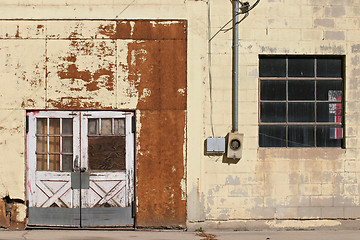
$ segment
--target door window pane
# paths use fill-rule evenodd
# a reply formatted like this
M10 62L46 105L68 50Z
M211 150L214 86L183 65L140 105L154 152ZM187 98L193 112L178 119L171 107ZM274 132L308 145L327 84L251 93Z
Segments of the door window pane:
M101 119L101 135L111 135L112 133L112 119Z
M56 153L60 152L60 137L49 137L49 152Z
M49 133L52 134L60 134L60 119L56 118L50 118L49 121Z
M261 91L261 94L260 99L263 100L286 100L286 81L268 80L264 80L260 81L261 88L260 86Z
M315 140L314 137L314 126L289 126L288 129L288 146L291 147L314 147Z
M125 119L123 118L121 119L114 119L114 134L117 135L125 135Z
M314 58L304 57L289 57L288 61L288 65L289 77L313 77L315 76L314 67Z
M286 75L286 59L283 57L275 57L273 56L269 57L265 56L261 56L259 60L259 69L260 77L285 77Z
M91 135L97 135L99 134L98 129L98 119L88 119L88 134Z
M62 134L67 135L72 135L73 131L73 120L71 119L62 119Z
M38 154L36 155L37 159L37 166L36 168L38 171L47 170L47 155L43 154Z
M261 122L286 122L286 103L282 103L274 102L276 103L270 102L263 102L262 104L261 102L260 117Z
M262 147L286 147L286 126L271 126L263 125L259 127L259 146Z
M49 170L52 171L59 171L60 169L60 155L54 155L50 154L49 157Z
M72 153L73 151L73 137L63 137L62 140L62 152L65 153Z
M39 136L37 138L36 146L37 144L36 151L39 153L46 153L48 151L47 148L47 137Z
M305 80L298 80L294 81L289 81L288 84L288 99L291 100L315 100L315 81Z
M306 102L308 103L289 103L288 106L288 121L291 122L314 122L315 120L315 104L311 102Z
M37 129L36 133L39 134L47 134L47 119L45 118L37 118L36 125L37 123Z
M73 163L72 158L73 160L73 155L63 155L62 158L62 171L72 171Z

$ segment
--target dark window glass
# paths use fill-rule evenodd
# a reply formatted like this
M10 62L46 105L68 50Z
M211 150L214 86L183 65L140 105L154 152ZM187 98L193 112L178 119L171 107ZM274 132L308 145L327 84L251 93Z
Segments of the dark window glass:
M291 101L288 105L288 121L291 122L314 122L315 120L315 107L313 102L299 103L291 103Z
M285 57L271 57L262 56L259 60L259 69L260 77L285 77L286 75L286 61Z
M261 102L260 117L261 122L286 122L286 102L282 103L274 102L276 103L270 102L263 102L262 104Z
M314 141L315 143L314 136L314 126L289 126L288 129L288 146L291 147L314 147Z
M316 135L317 133L316 146L319 147L340 147L342 146L343 132L342 128L339 126L317 126Z
M286 100L286 81L268 80L262 80L260 83L261 94L260 99L263 100Z
M342 108L342 104L340 103L317 103L317 111L316 109L317 117L317 122L324 122L337 123L341 123L342 121L343 113Z
M342 77L342 71L343 73L342 64L342 57L328 58L330 57L320 57L318 58L317 59L317 76L320 77L326 77L335 78Z
M270 126L264 125L259 127L259 146L262 147L286 147L286 127L284 126Z
M339 80L340 81L334 81L320 80L322 81L317 81L317 100L332 101L334 101L334 99L337 101L342 101L343 81Z
M315 81L297 80L295 81L289 81L288 84L288 99L291 100L315 100Z
M288 61L288 65L289 77L314 77L314 58L304 57L289 57Z
M262 56L259 58L260 94L260 110L259 145L262 147L339 147L343 146L343 134L342 125L344 118L343 108L344 104L344 83L343 79L344 67L343 57L333 56ZM268 125L272 122L277 124ZM275 79L268 79L271 77Z

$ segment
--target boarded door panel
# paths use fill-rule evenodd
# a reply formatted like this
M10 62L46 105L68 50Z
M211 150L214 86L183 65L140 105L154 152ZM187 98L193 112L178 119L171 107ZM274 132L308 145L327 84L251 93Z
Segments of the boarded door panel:
M88 162L89 170L112 170L110 171L119 170L126 170L126 163L125 158L126 154L125 143L125 136L104 136L94 137L90 136L88 140Z

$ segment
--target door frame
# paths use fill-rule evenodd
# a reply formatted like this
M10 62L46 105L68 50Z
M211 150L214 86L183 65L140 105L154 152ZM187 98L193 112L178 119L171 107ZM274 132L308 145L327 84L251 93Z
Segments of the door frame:
M73 225L76 227L82 227L81 210L84 210L84 215L88 218L93 219L93 215L103 215L108 218L119 214L129 218L130 216L133 220L120 223L122 221L113 221L111 225L103 225L96 222L96 226L89 224L85 224L85 227L135 227L135 176L135 130L134 125L135 111L92 111L82 110L73 111L69 110L49 111L43 110L41 111L26 111L26 159L25 190L28 209L28 225L48 226L60 226L68 227ZM78 152L81 164L85 164L87 153L87 147L80 147L87 143L88 138L87 133L87 118L119 118L120 115L125 118L126 140L125 139L126 157L126 190L129 194L126 195L126 203L128 207L112 208L93 208L86 209L82 208L81 189L76 193L76 189L72 189L74 192L74 203L73 208L53 208L51 214L60 214L61 217L67 217L75 219L78 213L80 217L78 225L71 221L67 224L63 225L56 222L52 223L38 219L47 215L46 212L50 208L37 208L36 205L36 140L36 124L30 122L29 117L35 122L37 117L73 118L73 163ZM34 210L36 213L36 220L41 224L34 224L34 221L29 221L31 217L35 215ZM74 170L70 172L59 172L62 173L67 173L71 174ZM77 198L79 201L76 205ZM76 125L79 126L76 130ZM119 222L119 225L115 225Z

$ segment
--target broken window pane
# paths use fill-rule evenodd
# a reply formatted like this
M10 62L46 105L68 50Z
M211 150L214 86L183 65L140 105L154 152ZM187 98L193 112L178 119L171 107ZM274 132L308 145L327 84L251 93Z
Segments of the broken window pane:
M114 134L117 135L125 135L125 119L123 118L121 119L114 119Z
M286 81L268 80L262 80L260 83L261 94L260 97L261 100L286 100Z
M37 118L37 129L36 133L39 134L47 134L47 119L45 118Z
M98 129L98 123L99 119L88 119L88 134L91 135L97 135L99 134Z
M65 153L72 153L73 151L73 138L71 137L63 137L62 140L62 152Z
M286 122L286 103L272 102L264 102L259 106L261 107L260 112L260 121L263 122Z
M56 171L60 170L60 155L54 155L50 154L49 157L49 170L52 171Z
M343 73L342 65L343 67L342 61L342 57L318 57L317 60L317 76L320 77L338 78L342 77L342 71Z
M73 160L73 155L63 155L62 158L62 171L72 171L73 163L72 158Z
M288 121L291 122L314 122L315 120L315 105L313 102L299 103L289 102L288 107Z
M112 133L112 119L101 119L101 135L111 135Z
M47 155L42 154L38 154L36 155L37 157L37 165L36 169L40 171L43 170L47 170Z
M281 126L275 125L277 126L271 126L263 125L259 127L259 146L262 147L286 147L286 126Z
M60 152L60 137L49 137L49 152L56 153Z
M332 101L334 100L330 100L335 92L337 95L336 100L338 101L342 101L342 95L343 85L343 81L334 81L320 80L322 81L317 81L317 100Z
M319 147L341 147L342 145L343 133L343 129L339 126L317 126L316 135L317 133L316 146Z
M305 80L298 80L294 81L289 81L288 84L288 99L291 100L315 100L315 81Z
M288 72L289 77L313 77L315 76L314 65L314 58L312 57L289 57L288 62Z
M73 120L71 119L62 119L62 134L67 135L72 135L73 131Z
M261 56L259 60L259 71L260 77L285 77L286 75L286 58L284 57L270 56Z
M60 134L60 119L58 118L50 118L49 121L49 134Z
M288 129L288 146L291 147L314 147L315 143L314 134L314 126L289 126Z

